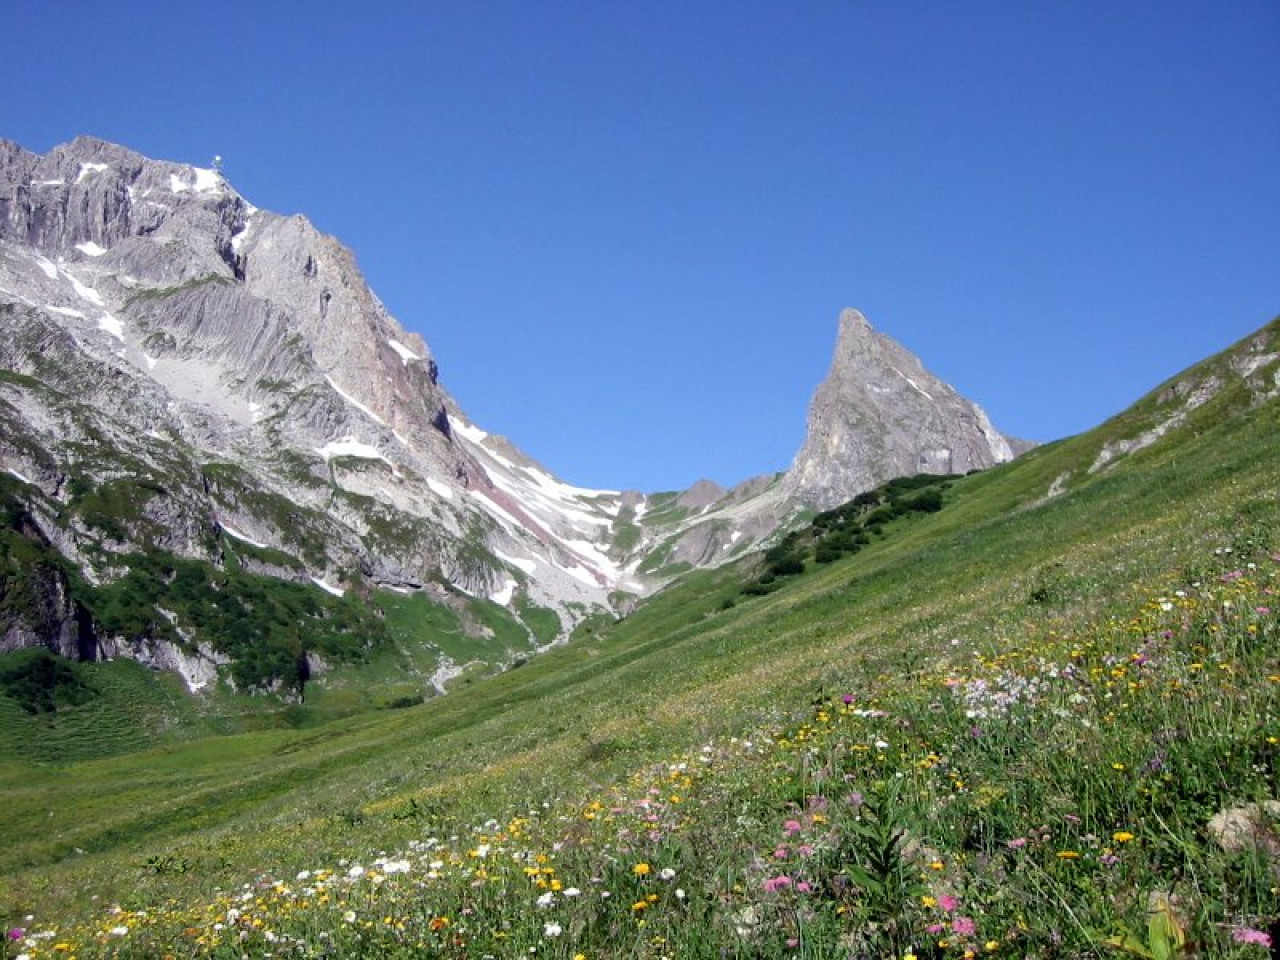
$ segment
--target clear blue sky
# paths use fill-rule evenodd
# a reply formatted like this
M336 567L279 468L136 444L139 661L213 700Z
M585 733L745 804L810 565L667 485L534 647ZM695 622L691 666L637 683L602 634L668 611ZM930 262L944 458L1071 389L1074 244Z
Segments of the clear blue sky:
M403 324L427 338L446 386L478 425L506 435L568 481L593 486L670 490L706 475L725 483L786 467L802 440L807 405L830 360L839 309L854 305L1015 434L1045 441L1091 428L1167 377L1280 314L1280 4L1274 0L951 3L649 0L382 2L71 3L5 0L0 135L39 152L84 133L123 143L151 156L203 165L221 153L229 180L257 206L302 214L353 248L370 284Z

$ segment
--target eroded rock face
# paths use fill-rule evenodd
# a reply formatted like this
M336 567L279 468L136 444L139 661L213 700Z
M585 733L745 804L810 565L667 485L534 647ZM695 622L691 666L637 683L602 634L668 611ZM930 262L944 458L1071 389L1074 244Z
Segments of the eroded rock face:
M874 330L862 314L848 308L841 314L834 360L810 407L806 439L783 483L788 494L821 509L842 503L895 477L920 473L963 473L1010 460L1015 454L1015 443L995 428L983 409L928 372L916 356L889 337Z

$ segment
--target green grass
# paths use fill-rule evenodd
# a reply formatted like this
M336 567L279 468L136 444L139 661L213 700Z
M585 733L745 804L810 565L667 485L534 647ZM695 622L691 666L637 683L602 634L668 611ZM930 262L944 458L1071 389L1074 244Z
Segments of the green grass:
M1265 956L1235 932L1277 930L1275 825L1259 821L1240 850L1223 850L1207 826L1214 813L1274 800L1280 739L1280 448L1280 401L1257 402L1234 385L1196 409L1159 441L1090 473L1103 446L1147 429L1177 407L1155 395L1092 433L1044 447L1008 466L953 481L941 511L896 517L859 552L807 568L764 597L739 596L761 561L687 575L613 626L600 624L524 665L412 708L364 712L302 729L262 729L57 764L18 759L0 770L7 812L0 828L0 900L12 921L55 936L22 944L35 959L62 942L82 956L395 956L712 957L900 957ZM406 597L393 618L461 643L462 628ZM1214 358L1196 376L1222 369L1230 358Z

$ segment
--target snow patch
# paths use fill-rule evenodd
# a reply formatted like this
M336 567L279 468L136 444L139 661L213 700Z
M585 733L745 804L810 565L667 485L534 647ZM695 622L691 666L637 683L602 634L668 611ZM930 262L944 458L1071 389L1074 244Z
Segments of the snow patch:
M313 577L309 579L316 585L327 592L335 596L340 597L344 596L345 589L331 585L319 578Z
M933 398L924 390L910 377L890 364L890 368L911 386L915 391L919 393L931 402Z
M35 259L37 264L44 273L48 279L56 280L58 276L57 269L55 265L44 257L36 256Z
M185 178L177 174L171 174L169 184L171 192L177 194L193 190L198 193L216 191L221 188L221 177L216 171L207 169L193 167L189 169L194 183L187 183Z
M218 190L221 185L221 176L217 171L203 168L193 168L195 179L194 189L198 192L206 192Z
M250 231L253 222L252 216L246 220L244 226L231 237L230 241L233 252L239 255Z
M507 580L500 589L489 595L489 599L498 604L505 607L509 605L519 584L514 580Z
M98 320L98 327L122 342L126 341L125 340L123 325L120 320L109 314L103 314Z
M267 545L253 539L224 522L218 522L223 532L235 539L242 541L260 549L267 549Z
M78 296L87 301L99 307L104 306L104 302L100 294L95 290L85 285L70 273L64 270L63 275L70 283Z
M443 499L449 501L453 501L453 491L446 485L440 481L432 477L427 477L426 482L431 491Z
M343 399L374 420L381 425L386 426L386 422L369 408L339 387L331 378L326 375L325 379L329 386L337 392Z
M32 181L33 186L65 186L65 180L61 179L48 179L50 180Z
M69 308L61 307L50 305L45 305L44 308L50 312L63 316L81 319L86 319L85 315L83 312Z
M14 468L7 468L7 472L22 482L29 485L33 485L31 480Z
M481 444L490 434L466 422L454 417L449 416L448 421L453 431L472 443Z
M386 342L400 357L404 365L408 365L410 361L414 361L421 360L422 358L397 340L390 339Z
M153 370L157 364L157 360L144 352L143 351L142 356L147 366L148 370Z
M390 463L375 447L361 442L349 436L338 441L331 441L321 448L315 448L317 453L326 461L335 456L346 456L360 458L381 460Z
M510 556L498 550L492 551L496 557L509 564L523 571L527 574L532 575L536 572L537 565L536 561L530 558L522 558Z
M103 163L90 163L86 162L81 164L75 183L79 183L92 174L108 170L110 165Z
M108 251L93 241L88 241L76 245L76 249L91 257L100 257Z

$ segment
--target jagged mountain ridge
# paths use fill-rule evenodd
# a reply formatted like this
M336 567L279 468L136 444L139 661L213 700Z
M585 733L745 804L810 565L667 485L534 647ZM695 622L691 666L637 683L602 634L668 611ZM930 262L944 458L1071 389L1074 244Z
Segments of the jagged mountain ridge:
M827 383L845 383L832 403L820 387L807 445L787 475L752 479L728 491L704 482L687 491L660 494L582 489L560 481L508 442L473 425L443 387L426 342L401 328L365 284L351 253L304 218L261 211L241 197L217 171L158 161L100 140L83 137L41 156L0 140L0 367L1 467L16 479L24 523L96 585L117 580L133 550L159 550L224 568L229 557L263 575L316 585L334 595L376 589L420 593L456 607L477 596L519 613L526 605L554 611L563 634L592 610L620 609L683 571L736 557L845 489L886 479L911 458L855 464L851 451L825 461L813 443L815 427L842 435L850 367L838 353ZM86 658L136 650L138 638L85 638L83 611L65 609L54 641L46 627L5 623L4 648L40 642ZM1009 452L994 445L984 463L967 433L950 439L943 416L933 416L925 442L960 452L926 466L985 466ZM204 677L216 660L187 629L185 650L161 655ZM895 360L938 394L943 389L904 351ZM107 489L119 502L103 505L110 530L84 506ZM910 425L898 423L890 447L910 451ZM971 405L962 415L989 427L984 414ZM865 430L885 429L862 417Z

